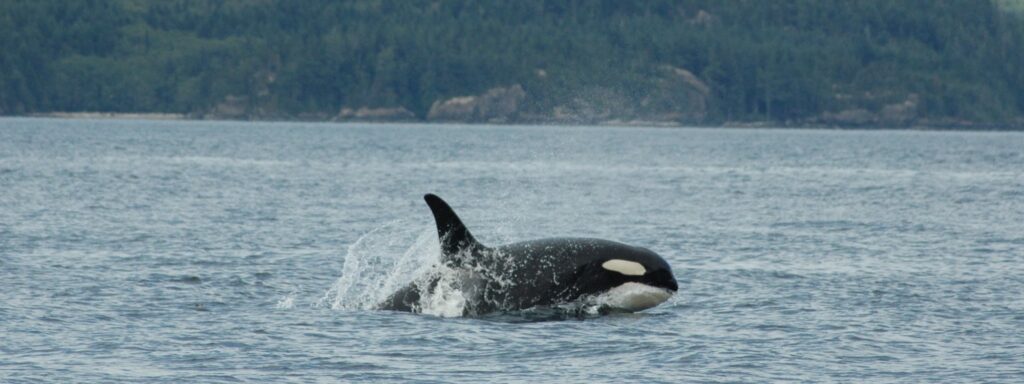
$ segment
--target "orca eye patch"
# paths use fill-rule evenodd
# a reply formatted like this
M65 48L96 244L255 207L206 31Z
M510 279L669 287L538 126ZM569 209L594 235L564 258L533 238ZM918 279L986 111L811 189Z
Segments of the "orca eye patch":
M624 275L635 276L643 276L646 272L644 266L639 263L631 261L619 259L613 259L605 262L601 265L604 269L620 273Z

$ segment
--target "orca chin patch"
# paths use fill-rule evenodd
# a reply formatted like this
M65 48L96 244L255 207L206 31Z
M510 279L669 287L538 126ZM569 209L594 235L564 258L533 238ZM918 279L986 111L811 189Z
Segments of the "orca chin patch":
M669 299L673 294L671 290L634 282L627 282L611 289L597 296L596 300L598 304L621 310L632 312L640 311L654 307Z

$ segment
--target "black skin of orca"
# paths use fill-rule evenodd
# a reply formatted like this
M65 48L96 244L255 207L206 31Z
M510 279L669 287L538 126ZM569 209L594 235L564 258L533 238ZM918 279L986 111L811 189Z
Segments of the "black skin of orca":
M583 238L551 238L515 243L491 248L478 243L449 205L433 194L423 196L433 213L441 245L441 263L456 270L468 271L461 284L461 290L467 298L465 315L480 315L498 311L513 311L536 307L568 303L585 296L598 294L628 282L636 282L673 291L678 291L678 285L667 262L657 254L647 249L601 239ZM378 306L381 310L416 311L419 304L421 289L433 289L439 281L437 276L413 283L397 291ZM647 271L637 277L602 268L602 263L615 259L626 260L641 264Z

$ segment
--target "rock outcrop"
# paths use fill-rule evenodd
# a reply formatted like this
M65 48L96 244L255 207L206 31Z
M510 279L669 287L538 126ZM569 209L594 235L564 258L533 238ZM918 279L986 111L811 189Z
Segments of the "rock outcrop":
M576 124L658 125L697 124L706 120L711 92L710 87L686 69L666 65L657 68L652 72L651 77L637 93L628 93L616 88L593 86L584 88L564 104L555 106L550 113L550 120L559 123Z
M202 115L204 119L225 120L247 119L250 117L249 104L249 98L244 96L227 95L222 101L217 104L208 112Z
M875 111L860 107L844 109L836 112L828 112L808 121L813 125L822 125L844 127L866 127L870 126L895 128L911 126L918 122L918 115L919 95L911 94L905 100L885 105L879 109Z
M404 107L374 108L363 107L356 109L347 107L343 107L339 112L332 120L335 121L411 121L416 119L415 114Z
M562 124L598 124L614 120L618 122L636 119L636 102L618 90L610 88L597 86L591 86L578 91L574 97L564 104L556 106L551 110L550 120Z
M434 121L478 122L501 123L515 120L521 105L527 94L519 84L508 87L501 87L493 88L480 95L455 97L445 100L438 100L433 103L427 115L427 120Z
M706 120L711 92L710 87L691 72L682 68L667 65L660 68L662 73L661 78L657 80L654 87L642 101L640 110L652 120L659 121L672 121L692 123L698 123Z
M917 94L911 94L907 99L902 102L887 105L883 107L879 114L879 122L891 126L907 126L914 122L918 117L918 112L919 98Z

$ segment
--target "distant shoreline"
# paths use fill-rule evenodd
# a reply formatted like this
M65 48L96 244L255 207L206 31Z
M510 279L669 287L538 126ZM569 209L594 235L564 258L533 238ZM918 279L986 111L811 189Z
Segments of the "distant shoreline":
M611 120L591 122L555 121L512 121L499 123L489 122L451 121L387 120L354 120L286 118L282 119L208 118L179 113L128 113L106 112L49 112L20 115L0 115L0 117L15 117L90 120L141 120L164 121L227 121L250 122L300 122L390 124L449 124L472 125L519 125L560 126L605 126L667 128L744 128L775 129L835 129L858 130L918 130L941 131L947 130L970 131L1024 131L1024 119L1014 123L993 124L989 123L957 122L944 121L940 122L929 122L900 126L858 125L834 125L794 122L758 121L731 121L714 124L704 123L690 123L638 120Z
M39 113L24 115L22 117L56 118L63 119L111 120L189 120L188 116L184 114L174 113L124 113L102 112L50 112L48 113Z

